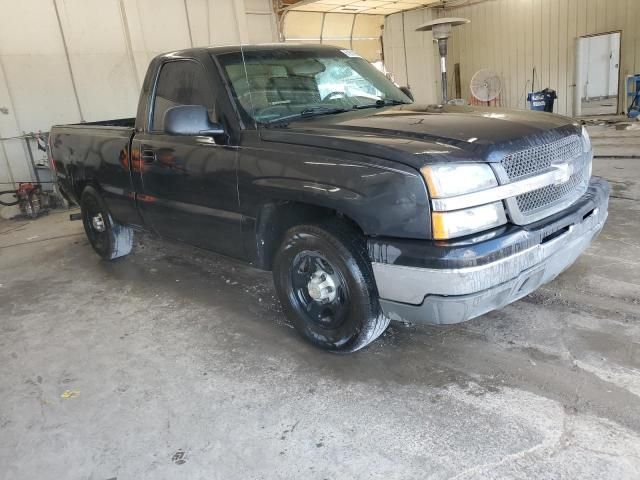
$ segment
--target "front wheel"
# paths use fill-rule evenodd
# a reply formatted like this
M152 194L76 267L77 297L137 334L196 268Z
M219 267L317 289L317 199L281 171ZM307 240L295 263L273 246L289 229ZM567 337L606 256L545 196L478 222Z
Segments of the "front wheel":
M81 197L81 213L84 227L88 240L95 251L105 260L112 260L126 255L131 252L133 244L133 232L131 228L117 223L112 217L103 198L95 188L88 186L83 191Z
M300 334L314 344L324 349L337 352L355 352L372 342L382 334L389 324L389 319L383 315L379 303L377 291L363 237L347 225L337 221L316 225L304 225L293 227L286 233L285 238L276 255L273 274L276 290L285 312Z

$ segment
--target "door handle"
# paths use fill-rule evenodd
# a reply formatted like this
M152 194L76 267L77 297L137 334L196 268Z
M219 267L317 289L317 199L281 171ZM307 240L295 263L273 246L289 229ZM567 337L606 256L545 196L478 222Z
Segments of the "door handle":
M143 163L148 164L154 163L156 160L156 154L153 150L147 149L143 149L141 153L141 158L143 162Z

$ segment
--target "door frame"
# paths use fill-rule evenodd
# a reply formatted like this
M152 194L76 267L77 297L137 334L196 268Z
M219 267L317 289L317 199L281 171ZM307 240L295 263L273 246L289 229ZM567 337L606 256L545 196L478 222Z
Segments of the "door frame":
M575 63L574 72L575 82L574 80L573 117L578 117L582 116L582 85L583 81L582 74L582 64L581 41L585 39L606 35L619 34L620 40L619 45L618 60L617 99L616 108L613 115L617 115L621 113L620 104L620 99L621 81L622 75L621 71L623 36L623 30L614 30L610 31L584 35L576 37L575 42L575 53L574 57Z

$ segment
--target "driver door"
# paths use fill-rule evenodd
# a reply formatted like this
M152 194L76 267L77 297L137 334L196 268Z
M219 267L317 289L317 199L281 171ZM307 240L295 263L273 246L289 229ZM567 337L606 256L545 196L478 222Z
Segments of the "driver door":
M224 137L169 135L164 132L164 114L168 108L179 105L203 105L207 107L211 121L216 122L216 93L203 65L192 59L180 59L166 62L161 66L151 102L150 124L148 130L134 136L132 153L139 158L142 192L137 198L139 208L146 223L161 235L230 256L242 258L241 221L237 192L236 166L237 162L237 147L226 144Z

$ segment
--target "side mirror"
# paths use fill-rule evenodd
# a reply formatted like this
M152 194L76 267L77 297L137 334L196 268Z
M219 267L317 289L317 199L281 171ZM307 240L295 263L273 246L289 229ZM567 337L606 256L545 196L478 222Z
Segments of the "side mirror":
M199 105L180 105L168 109L164 115L164 132L170 135L183 135L187 136L208 135L219 135L224 134L224 129L221 124L210 122L207 109L203 106Z
M414 101L414 98L412 93L408 86L403 86L399 87L400 90L413 101Z

